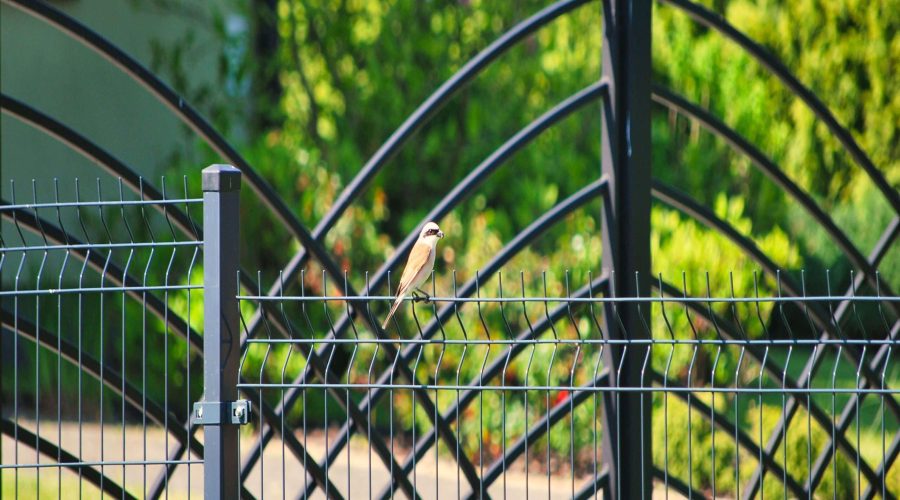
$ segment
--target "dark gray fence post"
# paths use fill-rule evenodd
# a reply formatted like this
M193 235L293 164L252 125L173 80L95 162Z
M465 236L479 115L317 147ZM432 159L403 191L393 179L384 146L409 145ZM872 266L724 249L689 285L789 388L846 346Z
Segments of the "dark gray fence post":
M204 377L204 401L196 403L194 407L195 424L204 425L204 493L207 498L239 498L240 478L238 450L238 427L249 419L249 402L237 400L238 365L240 353L240 338L237 293L237 273L239 262L239 202L241 175L240 170L228 165L212 165L202 171L204 246L204 327L203 337Z
M604 206L603 243L603 267L614 272L609 295L615 297L647 297L649 293L650 265L650 185L651 165L650 160L651 0L612 0L604 3L604 35L602 70L609 83L609 95L603 115L602 170L609 178L609 198ZM635 392L606 392L604 400L604 457L610 473L611 496L616 499L650 498L652 494L651 417L652 401L648 394ZM642 380L642 372L647 353L647 346L629 345L623 348L618 345L606 350L606 360L611 372L610 385L622 387L638 387L651 384L649 378ZM615 339L646 338L650 314L645 314L646 326L641 316L640 303L625 302L605 307L605 333Z

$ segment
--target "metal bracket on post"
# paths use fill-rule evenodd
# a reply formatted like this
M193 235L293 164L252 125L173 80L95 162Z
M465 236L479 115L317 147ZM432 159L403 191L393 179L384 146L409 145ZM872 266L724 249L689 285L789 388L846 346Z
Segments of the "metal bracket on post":
M247 400L239 400L231 402L209 402L203 401L194 403L193 414L194 419L193 422L196 425L246 425L249 421L252 410L251 402Z

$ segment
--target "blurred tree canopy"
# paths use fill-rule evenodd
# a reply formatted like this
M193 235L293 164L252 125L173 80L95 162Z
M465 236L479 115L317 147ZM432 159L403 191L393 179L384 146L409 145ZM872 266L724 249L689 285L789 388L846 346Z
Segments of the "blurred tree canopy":
M223 79L242 72L257 75L249 91L257 118L242 147L245 155L307 225L313 227L365 162L416 107L463 64L517 22L545 6L543 2L324 2L304 0L261 3L246 11L255 29L253 50L236 51L244 58L223 60ZM422 216L477 164L532 119L599 78L602 29L600 3L590 3L552 22L501 57L451 100L387 164L331 232L325 244L353 277L375 269L393 252L393 245L417 226ZM867 176L806 106L740 47L665 3L656 3L653 12L653 79L708 109L757 146L821 204L865 255L895 214ZM701 1L770 51L822 100L850 131L893 186L900 184L900 85L892 75L900 58L900 13L888 1ZM848 284L850 267L832 240L801 207L743 157L688 119L655 106L653 129L653 175L697 199L758 243L787 272L806 268L811 285L824 289L824 269L832 269L836 293ZM437 267L439 274L454 269L467 278L519 230L549 208L599 175L600 104L591 105L571 115L511 158L442 222L448 236ZM748 275L755 267L735 246L683 215L657 203L654 209L653 265L655 272L724 275L731 270ZM600 267L599 206L596 202L570 217L510 264L511 269L570 270L577 275ZM275 273L298 248L249 195L245 210L248 267ZM900 285L900 252L894 247L880 266L883 278ZM204 158L186 154L180 168L202 164ZM241 117L222 117L225 129ZM209 90L183 88L188 95ZM725 292L725 279L713 280ZM711 247L720 258L707 258ZM742 278L744 291L753 279Z

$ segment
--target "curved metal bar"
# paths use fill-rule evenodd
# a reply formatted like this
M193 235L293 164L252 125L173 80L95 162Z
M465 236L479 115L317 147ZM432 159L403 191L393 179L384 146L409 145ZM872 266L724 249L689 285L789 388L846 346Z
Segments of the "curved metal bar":
M413 134L424 126L443 104L490 63L519 41L560 16L586 3L589 0L561 0L540 11L516 25L470 60L435 91L409 116L366 163L360 171L341 193L329 211L313 230L313 236L318 240L322 240L346 209L390 158ZM299 270L304 266L307 255L306 249L300 249L289 262L283 273L286 283L292 282ZM280 292L281 284L277 283L267 292L272 297ZM397 251L403 250L406 246L400 246ZM514 147L511 152L519 149Z
M717 217L713 212L697 203L692 198L661 182L653 179L651 192L655 198L687 215L725 236L773 276L778 272L779 268L765 253L761 251L751 239L740 234L733 226ZM834 324L829 319L829 314L823 310L821 305L816 303L809 304L809 311L815 325L833 337L838 338L835 324L839 323L847 306L845 301L836 313ZM900 218L895 218L886 230L874 253L877 258L868 260L873 267L877 267L889 246L900 233ZM783 289L789 295L800 297L804 295L800 287L788 274L782 274L780 283ZM873 387L874 382L878 377L870 367L864 367L862 371L866 377L866 384ZM859 350L849 346L843 352L854 364L859 362ZM900 402L892 400L891 409L900 417ZM860 285L858 283L847 292L848 296ZM861 280L864 276L858 275L856 280Z
M758 44L730 24L721 16L696 3L686 0L659 0L681 10L698 23L717 31L743 48L760 63L784 83L796 96L800 98L829 129L855 160L864 170L884 195L896 212L900 214L900 195L896 189L890 186L882 174L858 144L847 129L840 124L825 104L809 89L798 80L784 64Z
M486 488L496 480L506 470L506 464L512 463L523 454L527 443L533 443L547 432L550 428L592 396L592 391L572 391L571 402L567 399L555 405L522 436L505 451L503 456L493 462L482 479ZM605 368L598 375L593 382L585 387L596 387L608 384L609 369ZM474 493L468 498L476 498Z
M187 339L192 349L198 353L202 353L202 337L182 318L167 307L165 303L155 295L134 290L129 290L125 292L133 299L139 302L146 300L148 310L162 322L167 321L172 330L183 338ZM35 217L34 213L24 210L16 209L11 211L1 211L2 218L12 223L16 221L22 226L36 234L41 234L41 229L48 240L60 244L83 245L79 240L45 219ZM129 275L123 275L124 271L111 262L107 264L106 258L97 251L89 251L84 247L67 249L69 253L82 261L87 260L87 264L96 272L101 273L106 270L105 278L117 286L130 287L141 287L142 283ZM0 205L9 205L8 201L0 199Z
M81 361L79 365L79 355L78 348L67 341L61 339L56 335L41 328L39 336L34 324L20 317L16 326L6 318L12 318L13 314L7 310L3 310L3 317L2 326L9 332L39 344L42 348L57 354L74 366L79 367L85 373L100 381L110 390L124 399L127 404L135 410L146 414L151 421L161 426L165 423L166 415L171 422L176 422L176 427L180 432L170 430L169 433L180 443L186 442L189 437L183 430L179 418L173 413L165 410L152 401L148 401L144 404L139 390L127 382L123 385L120 373L108 368L104 368L101 375L100 363L87 353L80 352ZM190 444L193 451L202 455L203 446L195 439L190 439ZM123 394L122 386L126 387Z
M404 143L410 137L417 131L458 91L484 68L520 40L562 15L582 5L586 4L588 0L561 0L543 9L515 26L501 36L471 59L423 102L397 129L368 161L340 195L331 209L317 226L315 231L316 235L325 235L332 226L370 180Z
M462 392L457 402L442 414L448 423L452 423L461 410L473 402L480 392L479 386L483 385L501 374L508 361L517 356L526 348L526 344L520 343L513 343L505 351L501 353L485 368L484 373L474 377L469 383L472 388ZM568 306L564 304L553 309L547 316L543 317L530 328L526 328L515 338L519 341L528 340L539 336L550 328L552 324L566 316L569 311ZM434 431L430 430L421 437L414 447L412 452L404 464L404 470L411 470L414 455L416 460L421 459L434 443ZM575 298L583 298L600 291L605 291L609 281L609 277L605 274L593 280L589 285L576 291L571 297ZM367 396L363 403L373 407L385 391L377 389ZM413 349L408 349L404 352L406 361L413 356ZM383 374L379 380L379 384L385 383L388 379L389 374ZM382 491L378 498L385 498L391 491ZM473 487L473 491L483 491Z
M868 261L877 268L900 233L900 217L895 217L869 255ZM770 452L776 449L783 438L785 429L793 419L798 408L798 402L792 397L775 427L771 433L766 448ZM824 361L824 350L817 350L804 368L804 374L798 382L800 386L806 385ZM868 365L862 364L862 369L867 385L874 386L874 381L878 378L873 371L873 367L878 364L874 362ZM745 492L754 494L759 489L762 478L756 472L748 484ZM841 351L855 364L860 364L861 360L858 350L849 346ZM849 308L850 303L846 301L841 303L834 314L834 323L839 323ZM863 276L857 275L845 294L850 296L862 283ZM900 402L895 398L887 398L888 403L895 415L900 416ZM844 408L853 407L862 396L853 393ZM884 346L873 361L877 361L887 346ZM828 449L833 449L833 444L829 439ZM896 336L896 331L891 333ZM824 332L820 338L824 337Z
M340 282L343 275L340 269L333 261L320 242L313 237L274 190L228 142L214 128L207 120L179 95L133 58L97 33L49 4L33 0L2 0L2 1L52 25L75 40L101 55L137 82L144 86L149 92L164 104L207 143L210 147L240 170L262 202L316 259L336 282Z
M111 478L102 474L96 469L92 467L83 467L70 464L79 462L78 458L43 438L39 437L30 431L3 417L0 421L0 432L12 438L19 435L20 441L34 449L36 442L38 452L54 460L61 459L59 466L68 468L76 473L80 472L82 476L99 489L114 498L120 498L137 499L133 495L126 491Z
M602 472L597 477L595 481L591 481L587 483L578 491L574 497L574 500L586 500L597 497L598 492L604 492L602 498L610 498L609 493L605 491L609 486L609 470L605 467Z
M479 275L484 279L490 277L531 242L557 222L592 199L606 192L609 181L604 177L591 183L558 204L540 217L522 231L498 253L483 269ZM451 306L446 306L439 311L434 319L422 329L422 338L431 338L437 330L440 322L444 322L456 310ZM327 457L336 457L349 437L350 429L344 426ZM364 409L374 405L386 391L375 388L363 401ZM399 364L404 367L414 356L418 348L413 344L403 350ZM459 291L459 296L464 297L470 296L475 292L476 284L474 279L466 283ZM498 358L487 371L488 375L487 379L493 378L502 368L502 359ZM288 407L294 403L299 394L298 390L292 390L287 396L285 407ZM384 384L389 378L391 372L387 371L380 376L378 383ZM606 285L606 275L597 278L596 283ZM516 354L524 347L513 347ZM296 379L302 381L307 374L303 374ZM351 321L348 317L344 316L341 321ZM472 484L473 491L482 491ZM586 288L577 293L587 294Z
M784 474L784 468L777 463L771 452L761 450L760 446L755 443L751 437L737 427L718 411L714 412L707 404L698 398L689 398L687 392L675 391L674 393L677 397L685 402L691 407L697 408L700 414L705 420L710 420L710 414L714 415L712 424L720 428L730 436L737 436L738 443L751 455L755 457L763 456L763 467L776 474L778 478L787 477L787 486L797 498L802 498L805 492L802 484L798 483L792 476ZM654 370L652 374L653 382L663 386L667 383L663 375ZM670 378L668 386L676 385ZM673 476L669 476L670 482Z
M897 432L890 446L886 451L883 461L880 465L877 472L878 476L881 481L869 484L862 498L869 499L875 498L879 488L879 486L885 478L892 465L900 454L900 432Z
M709 499L708 497L694 489L689 488L688 485L678 478L671 476L666 477L663 471L657 467L653 467L652 473L654 478L660 481L668 480L669 486L671 487L677 492L683 496L690 499L697 498L703 500Z
M844 254L848 258L855 268L860 269L870 283L875 286L875 271L864 257L846 235L834 222L815 202L810 196L801 189L780 170L777 165L739 134L710 113L679 96L670 90L654 84L652 94L652 99L668 108L682 113L697 121L709 131L723 140L746 157L774 182L788 193L827 231ZM896 312L898 305L887 301L887 306ZM886 295L893 295L889 289L885 288Z
M766 357L759 350L757 346L747 346L746 351L773 379L792 389L803 389L801 385L773 364L771 357ZM737 328L723 318L716 314L711 315L699 302L689 302L684 304L695 314L717 325L723 337L734 339L740 339L741 335L737 333ZM815 404L808 404L804 398L797 397L792 400L804 406L812 417L832 436L834 426L832 420L824 411ZM669 283L663 280L661 293L677 299L684 297L683 292ZM850 457L855 457L855 450L843 434L837 434L839 447ZM876 476L874 472L866 462L862 462L859 467L869 482L875 480ZM658 289L659 285L655 281L651 284L654 289Z
M472 190L516 152L526 145L543 131L581 107L604 95L608 84L604 81L599 81L589 86L555 106L521 130L483 161L462 181L424 218L422 224L428 221L441 219L472 192ZM394 254L379 270L373 278L371 288L379 288L387 278L388 270L397 264L415 240L414 232L397 249ZM600 179L579 191L569 203L587 201L581 197L591 193L598 194L601 189L605 189L606 179ZM281 290L281 282L288 282L291 278L288 272L298 269L294 265L299 266L300 262L296 255L285 271L285 279L278 282L267 294L276 296ZM336 324L335 331L339 337L348 328L352 318L345 313ZM261 326L261 314L256 313L246 328L251 334ZM286 396L286 407L293 405L301 392L292 389ZM560 206L562 211L550 216L552 220L563 215L575 206L563 202ZM268 429L262 442L264 446L272 436L272 431ZM518 241L529 242L530 238L520 235ZM319 354L323 355L329 346L325 345L320 350ZM309 373L302 373L296 380L300 380ZM546 221L537 225L533 225L534 229L540 228ZM259 450L254 450L250 457L258 455ZM342 365L338 364L336 370L341 371Z
M9 115L56 139L89 160L98 164L112 176L122 179L123 183L135 193L143 193L145 199L162 200L164 195L144 180L131 168L107 151L69 127L23 102L0 92L0 110ZM185 234L202 242L202 232L185 213L176 206L168 205L164 208L159 205L152 205L158 212L170 215L174 223Z

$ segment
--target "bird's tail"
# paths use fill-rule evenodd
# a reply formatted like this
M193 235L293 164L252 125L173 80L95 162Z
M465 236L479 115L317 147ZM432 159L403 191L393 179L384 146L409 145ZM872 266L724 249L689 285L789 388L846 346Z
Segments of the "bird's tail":
M387 317L384 321L382 325L382 329L386 329L389 322L392 317L402 302L403 298L403 294L398 294L398 295Z

